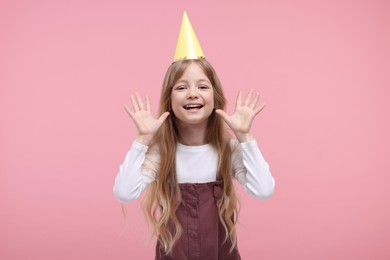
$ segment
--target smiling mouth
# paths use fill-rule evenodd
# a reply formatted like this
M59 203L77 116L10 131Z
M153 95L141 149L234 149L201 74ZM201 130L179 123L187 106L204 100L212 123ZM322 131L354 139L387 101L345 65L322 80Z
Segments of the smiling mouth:
M188 110L195 109L200 109L204 106L202 105L196 104L198 105L188 105L184 106L184 109Z

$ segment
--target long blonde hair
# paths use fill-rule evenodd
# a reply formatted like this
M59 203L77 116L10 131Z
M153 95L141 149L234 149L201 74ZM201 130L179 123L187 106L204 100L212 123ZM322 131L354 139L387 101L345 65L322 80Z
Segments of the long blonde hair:
M180 189L177 180L175 169L175 162L176 146L179 139L179 135L175 117L171 109L171 94L173 86L180 78L191 63L195 63L199 65L210 81L213 87L214 93L214 103L215 109L225 109L226 103L221 84L213 68L207 60L203 59L195 60L183 60L175 62L168 68L163 83L158 115L170 110L170 115L165 121L159 130L155 135L151 146L156 145L161 159L155 181L150 184L143 201L143 209L154 234L156 234L166 253L169 254L182 233L182 228L176 216L176 211L181 201ZM223 181L223 194L217 203L220 220L226 232L224 243L229 238L232 244L231 252L236 245L236 229L235 225L238 214L238 203L231 177L232 169L231 165L232 149L230 145L230 138L224 123L220 116L213 111L208 120L207 140L216 150L219 157L217 178ZM171 231L169 227L171 224L175 229Z

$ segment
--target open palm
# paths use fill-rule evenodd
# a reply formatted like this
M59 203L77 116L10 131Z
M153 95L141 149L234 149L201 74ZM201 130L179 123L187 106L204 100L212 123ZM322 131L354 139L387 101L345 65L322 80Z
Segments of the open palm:
M233 114L229 115L221 109L217 109L216 113L221 116L226 123L232 130L239 139L242 136L250 133L251 126L254 119L257 114L265 107L265 103L257 104L259 100L259 93L254 94L252 89L242 103L242 95L240 90L237 97L235 110Z
M140 139L147 140L146 143L150 142L153 136L158 130L169 114L169 112L165 112L157 119L152 116L150 102L148 97L145 98L146 103L145 106L141 98L137 92L136 94L131 96L131 100L133 108L132 110L126 105L124 105L125 110L132 119L138 131L138 136L137 140Z

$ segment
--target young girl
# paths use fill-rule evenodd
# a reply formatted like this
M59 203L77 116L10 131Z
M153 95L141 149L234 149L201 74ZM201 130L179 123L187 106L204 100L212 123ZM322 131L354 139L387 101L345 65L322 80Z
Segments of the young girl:
M195 58L184 58L175 60L168 69L163 83L158 118L153 118L148 96L144 102L138 94L131 96L132 109L125 105L126 110L136 126L138 135L126 157L115 180L114 193L117 199L122 202L129 202L138 198L143 191L147 190L143 203L146 215L158 239L156 247L156 259L200 259L204 260L227 259L241 259L237 248L236 225L238 212L236 195L232 180L237 179L247 193L259 199L269 198L273 194L275 182L251 132L251 124L255 117L263 108L264 104L258 105L259 95L251 90L244 101L239 91L234 112L231 116L224 112L226 102L220 82L212 66L201 54ZM232 139L228 134L225 123L229 126L237 139Z

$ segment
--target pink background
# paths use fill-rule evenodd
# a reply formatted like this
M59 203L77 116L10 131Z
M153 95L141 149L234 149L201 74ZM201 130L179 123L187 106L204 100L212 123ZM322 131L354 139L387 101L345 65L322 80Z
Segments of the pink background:
M129 224L126 229L119 203L113 198L112 187L117 170L134 138L135 129L122 106L135 91L151 95L153 104L157 105L163 75L172 60L183 11L187 11L207 57L217 70L226 91L231 112L237 91L253 87L260 91L267 106L254 123L253 130L277 183L275 196L269 201L257 201L240 191L242 206L239 229L239 246L243 259L298 259L303 260L390 259L390 176L390 116L390 14L390 1L220 1L90 1L86 0L42 1L6 1L0 4L0 259L153 259L154 241L148 243L146 226L138 201L127 206Z

